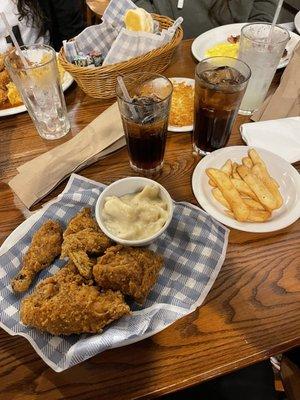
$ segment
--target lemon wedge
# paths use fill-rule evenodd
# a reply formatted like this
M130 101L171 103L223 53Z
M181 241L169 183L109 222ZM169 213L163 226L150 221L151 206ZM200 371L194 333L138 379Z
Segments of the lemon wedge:
M153 32L154 23L151 14L141 8L136 8L138 9L130 9L125 13L124 20L125 25L127 30L136 31Z

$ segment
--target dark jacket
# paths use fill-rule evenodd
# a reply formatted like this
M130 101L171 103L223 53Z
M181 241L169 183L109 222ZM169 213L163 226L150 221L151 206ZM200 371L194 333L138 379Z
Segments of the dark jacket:
M278 0L185 0L183 9L177 9L178 0L133 0L136 5L145 9L150 12L168 16L175 19L181 15L184 19L183 26L185 38L192 38L196 37L202 33L215 27L222 25L241 22L254 21L265 21L270 22L273 18Z
M41 7L46 18L46 27L49 31L50 35L50 44L57 52L61 48L63 40L72 38L80 33L85 28L85 24L83 19L82 4L81 0L38 0L40 7Z

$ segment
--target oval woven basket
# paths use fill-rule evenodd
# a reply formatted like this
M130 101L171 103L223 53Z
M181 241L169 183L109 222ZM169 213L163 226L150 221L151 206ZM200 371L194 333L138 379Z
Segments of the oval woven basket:
M160 73L166 69L171 62L174 52L183 38L183 31L180 26L176 31L171 41L158 49L153 50L145 54L120 63L92 68L77 66L67 61L63 47L58 54L59 61L63 68L71 74L78 85L86 94L94 98L103 99L108 99L116 97L115 90L117 76L121 75L123 76L130 73L139 71ZM160 29L167 29L175 22L168 17L152 14L153 18L158 21L160 25Z

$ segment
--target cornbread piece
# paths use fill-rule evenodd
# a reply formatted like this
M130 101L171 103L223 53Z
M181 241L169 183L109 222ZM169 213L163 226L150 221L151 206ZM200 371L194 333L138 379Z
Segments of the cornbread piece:
M48 267L53 262L55 258L59 256L61 251L62 237L62 229L58 221L52 220L47 220L33 236L31 244L23 259L23 264L21 270L13 280L12 279L11 286L15 292L23 292L27 290L38 272Z
M184 83L173 83L173 90L171 106L169 118L169 124L173 126L185 126L193 124L194 97L194 88L191 86Z
M107 325L117 319L130 312L129 306L124 301L123 295L119 292L108 291L101 293L99 289L86 283L85 279L79 274L74 264L70 263L53 276L42 281L33 293L22 301L20 313L21 321L25 324L50 333L54 335L66 335L84 333L99 333Z
M97 256L103 254L106 249L111 246L112 243L108 237L101 231L96 222L91 216L91 209L85 208L76 215L70 222L64 234L64 241L63 241L61 257L67 257L73 261L82 276L88 279L92 277L92 267L94 263L88 256Z
M141 248L126 247L121 245L117 245L109 248L102 257L99 258L97 263L93 268L93 272L95 280L103 289L108 289L119 290L124 294L131 296L134 300L141 304L143 303L157 279L160 270L163 264L163 258L159 255L147 249Z

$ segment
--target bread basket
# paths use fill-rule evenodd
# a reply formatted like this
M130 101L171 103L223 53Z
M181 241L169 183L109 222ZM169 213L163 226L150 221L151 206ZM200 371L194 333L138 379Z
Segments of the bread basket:
M159 48L142 55L120 63L92 68L84 67L80 67L67 61L63 48L60 50L58 58L62 67L71 74L78 85L86 94L94 98L103 99L110 99L116 97L115 90L117 76L141 71L148 72L160 73L166 69L170 64L175 51L182 39L183 35L182 27L178 27L171 41ZM155 14L152 14L153 18L159 22L160 30L170 28L174 21L167 17Z

